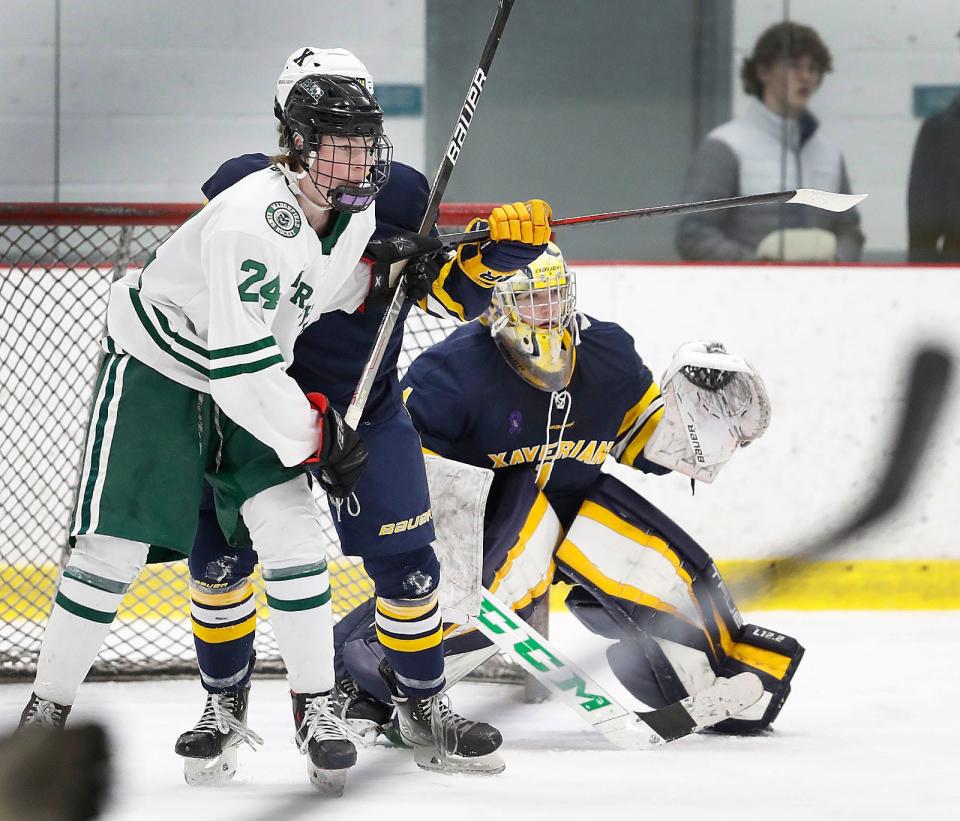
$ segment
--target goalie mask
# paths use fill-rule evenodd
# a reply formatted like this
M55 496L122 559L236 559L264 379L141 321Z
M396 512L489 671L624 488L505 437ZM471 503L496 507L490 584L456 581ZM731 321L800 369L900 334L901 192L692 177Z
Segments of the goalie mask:
M297 159L320 191L326 191L327 203L337 211L355 213L368 208L387 182L393 148L383 132L383 111L362 79L339 75L311 74L297 80L287 93L281 117L290 154Z
M485 320L501 353L516 373L535 388L551 392L561 390L569 384L575 362L575 346L578 336L575 321L576 290L574 273L568 270L559 248L552 241L541 256L506 280L496 284Z

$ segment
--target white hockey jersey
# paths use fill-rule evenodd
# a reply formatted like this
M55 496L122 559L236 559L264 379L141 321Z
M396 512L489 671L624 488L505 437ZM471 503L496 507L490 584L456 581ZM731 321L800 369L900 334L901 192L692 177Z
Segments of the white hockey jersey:
M369 285L369 268L357 264L375 228L374 206L355 214L340 214L329 237L320 240L312 229L282 173L273 166L249 175L216 197L159 246L154 257L142 270L132 271L112 285L108 315L108 333L120 349L178 383L208 393L225 414L270 447L287 467L300 463L318 448L317 417L294 380L284 372L293 359L293 345L300 332L324 312L336 310L352 312L364 301Z

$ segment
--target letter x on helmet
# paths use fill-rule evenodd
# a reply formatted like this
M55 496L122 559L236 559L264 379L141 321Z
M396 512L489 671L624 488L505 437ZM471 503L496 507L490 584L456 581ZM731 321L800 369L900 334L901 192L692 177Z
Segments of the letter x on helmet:
M376 100L361 79L338 75L312 74L300 78L289 91L282 109L282 121L288 131L289 149L298 159L321 191L326 190L329 204L336 210L353 213L361 211L370 205L388 180L393 147L383 132L383 112ZM322 146L329 153L331 145L335 178L321 174L314 160ZM351 166L358 163L359 156L367 167L366 175L359 181L344 182L348 177Z

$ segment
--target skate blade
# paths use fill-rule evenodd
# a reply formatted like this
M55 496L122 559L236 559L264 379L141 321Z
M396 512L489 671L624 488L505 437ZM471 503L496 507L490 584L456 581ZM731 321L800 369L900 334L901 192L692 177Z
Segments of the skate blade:
M505 763L498 753L494 752L485 756L473 757L467 757L452 755L442 756L436 748L423 746L417 746L414 750L414 760L418 767L425 770L447 774L457 774L466 773L484 775L493 775L503 772L505 768Z
M312 765L308 765L308 771L311 782L320 793L329 797L341 797L344 791L347 777L348 769L328 770L318 768Z
M226 783L233 778L237 770L237 749L227 749L219 756L211 759L191 758L184 757L184 776L186 783L192 786L206 786Z

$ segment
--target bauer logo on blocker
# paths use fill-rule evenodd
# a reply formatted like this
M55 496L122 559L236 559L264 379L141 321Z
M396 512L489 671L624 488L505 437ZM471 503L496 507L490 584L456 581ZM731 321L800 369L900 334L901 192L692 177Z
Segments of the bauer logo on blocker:
M297 235L301 227L301 218L296 209L288 203L281 201L277 201L270 204L266 209L265 216L268 225L277 233L284 237L291 238Z

